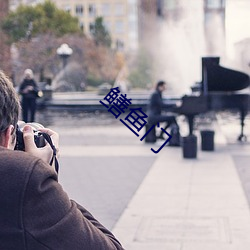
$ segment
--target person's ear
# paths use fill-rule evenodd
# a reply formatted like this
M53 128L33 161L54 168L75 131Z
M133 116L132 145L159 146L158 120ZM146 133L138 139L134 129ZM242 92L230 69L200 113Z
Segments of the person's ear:
M2 143L3 147L5 147L9 149L14 149L13 138L13 134L14 126L12 125L10 125L6 130L3 137L3 141Z

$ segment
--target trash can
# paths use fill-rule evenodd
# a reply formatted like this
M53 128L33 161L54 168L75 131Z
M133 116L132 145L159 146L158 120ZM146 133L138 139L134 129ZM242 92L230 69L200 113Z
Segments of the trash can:
M197 137L194 135L190 135L186 137L184 137L183 136L182 141L183 157L186 158L196 158L197 156Z
M155 143L157 139L156 136L156 134L155 125L152 130L151 128L151 131L147 134L145 139L145 143ZM148 132L148 130L154 125L152 124L147 123L145 127L146 128L146 132Z
M200 132L201 134L201 149L204 151L214 151L214 131L210 130L204 130Z

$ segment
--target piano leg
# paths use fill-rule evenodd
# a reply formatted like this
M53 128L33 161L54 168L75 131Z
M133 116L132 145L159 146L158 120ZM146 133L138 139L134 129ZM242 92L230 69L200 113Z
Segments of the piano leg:
M244 135L244 125L245 125L244 121L247 114L247 112L243 109L241 109L240 112L241 128L241 132L239 136L238 137L238 141L246 141L247 139L246 135ZM194 118L196 116L192 115L186 115L186 116L188 120L189 128L189 135L192 135L193 134Z
M241 109L240 112L241 128L241 133L238 138L238 141L246 141L247 139L247 138L244 134L244 125L245 125L244 121L247 114L244 109Z
M189 127L189 135L192 135L193 133L194 118L194 115L187 115L186 118L187 116Z

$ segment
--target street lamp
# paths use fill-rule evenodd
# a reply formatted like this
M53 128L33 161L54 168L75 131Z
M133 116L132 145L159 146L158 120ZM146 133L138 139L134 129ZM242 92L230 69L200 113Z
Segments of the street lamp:
M73 52L72 48L70 48L68 44L64 43L57 49L57 54L62 58L63 62L63 67L64 69L67 63L67 60Z

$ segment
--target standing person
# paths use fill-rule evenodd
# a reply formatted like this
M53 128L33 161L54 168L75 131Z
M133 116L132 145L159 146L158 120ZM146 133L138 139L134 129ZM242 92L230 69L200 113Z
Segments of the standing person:
M43 250L47 249L56 250L123 250L122 246L112 233L103 226L82 206L71 200L58 182L58 177L56 171L48 164L53 156L51 147L48 143L43 147L37 149L34 139L34 133L32 129L29 125L25 125L23 131L23 138L25 146L25 152L21 151L13 150L16 143L16 132L20 106L18 97L9 79L0 70L0 175L1 179L0 184L0 249L9 250ZM49 135L57 151L59 138L58 134L50 129L45 128L40 130Z
M148 116L148 122L151 124L155 124L159 122L166 122L165 130L171 126L173 123L177 128L178 126L174 115L162 115L162 109L165 108L169 107L169 105L163 103L162 97L162 93L166 90L166 82L162 81L160 81L156 84L156 88L152 95L151 95L148 106L148 112L147 110ZM165 139L163 135L164 135L164 131L161 130L161 132L159 136L156 137L159 139Z
M23 95L22 96L22 111L23 121L27 123L28 122L34 122L35 120L36 106L36 100L38 96L38 88L33 76L33 73L31 69L26 69L24 73L24 78L20 86L19 90L19 94Z

